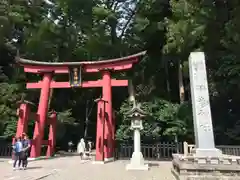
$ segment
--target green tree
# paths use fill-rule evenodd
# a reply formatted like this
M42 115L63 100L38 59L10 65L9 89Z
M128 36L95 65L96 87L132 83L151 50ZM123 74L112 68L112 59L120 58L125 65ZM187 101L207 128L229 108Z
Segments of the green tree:
M144 129L142 131L143 137L149 140L159 140L168 137L168 139L173 139L177 135L185 135L187 130L187 122L186 117L190 115L185 113L192 113L188 111L183 112L183 108L181 109L180 105L171 103L171 102L157 98L155 98L143 103L141 107L144 111L148 113L148 115L143 121L143 125ZM130 119L126 116L127 112L133 107L128 103L126 102L122 104L119 112L122 117L122 122L117 132L117 138L121 140L132 139L132 133L130 129Z

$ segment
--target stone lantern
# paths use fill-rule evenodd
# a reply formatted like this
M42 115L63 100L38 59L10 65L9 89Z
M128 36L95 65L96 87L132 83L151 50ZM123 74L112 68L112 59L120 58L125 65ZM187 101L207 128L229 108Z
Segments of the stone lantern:
M135 102L133 107L127 114L128 117L131 118L131 129L134 130L134 151L132 155L132 157L129 164L126 166L126 170L148 170L148 165L146 164L144 164L144 159L141 150L141 143L140 130L144 129L143 128L142 122L144 117L147 115L140 107L140 105L139 103L136 107Z

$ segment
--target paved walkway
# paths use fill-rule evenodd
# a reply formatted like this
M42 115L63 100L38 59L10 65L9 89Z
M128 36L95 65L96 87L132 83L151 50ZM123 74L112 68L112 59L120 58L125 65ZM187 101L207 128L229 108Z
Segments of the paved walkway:
M94 164L90 161L81 161L79 157L74 156L70 157L61 157L53 159L47 160L34 161L29 163L29 168L26 170L20 170L12 171L12 165L7 163L7 161L0 161L0 170L1 168L0 179L3 180L65 180L79 180L77 179L86 180L175 180L170 171L171 167L171 162L157 162L152 163L152 166L149 171L126 171L125 168L126 164L130 161L117 161L110 163L102 165Z

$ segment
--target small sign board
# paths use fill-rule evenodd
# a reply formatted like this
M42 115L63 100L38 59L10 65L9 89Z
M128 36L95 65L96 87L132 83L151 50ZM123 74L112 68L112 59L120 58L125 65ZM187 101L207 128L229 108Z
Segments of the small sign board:
M73 87L77 87L81 86L82 80L82 68L80 66L74 67L70 66L69 69L69 78L70 86Z

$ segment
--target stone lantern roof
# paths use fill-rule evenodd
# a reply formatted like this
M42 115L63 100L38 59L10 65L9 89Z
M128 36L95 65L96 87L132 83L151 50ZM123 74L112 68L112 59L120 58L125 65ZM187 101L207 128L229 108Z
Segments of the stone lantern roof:
M130 118L137 117L141 117L142 118L148 115L147 114L147 113L143 111L140 107L140 104L136 105L134 105L132 109L125 114Z

